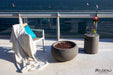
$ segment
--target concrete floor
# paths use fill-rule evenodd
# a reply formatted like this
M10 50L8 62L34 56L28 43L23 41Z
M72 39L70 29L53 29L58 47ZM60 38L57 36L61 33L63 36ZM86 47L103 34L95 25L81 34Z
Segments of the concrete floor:
M21 73L18 71L15 65L14 52L12 50L12 44L8 41L10 40L4 39L0 39L0 75L113 75L113 39L100 39L99 44L99 52L96 54L86 54L83 50L84 44L84 40L82 39L60 39L63 40L69 40L74 42L77 43L77 44L79 48L79 52L77 56L72 60L67 62L57 62L52 56L50 51L51 47L51 45L56 41L54 40L45 40L45 43L46 53L42 53L42 48L40 42L39 45L37 47L38 51L37 52L37 56L46 60L49 62L48 66L40 70L32 71L34 72Z

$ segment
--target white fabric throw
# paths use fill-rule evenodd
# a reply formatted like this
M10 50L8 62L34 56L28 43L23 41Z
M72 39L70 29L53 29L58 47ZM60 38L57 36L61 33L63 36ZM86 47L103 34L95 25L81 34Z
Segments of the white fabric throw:
M36 60L38 59L34 56L36 52L36 46L33 41L30 35L27 34L21 24L15 24L17 25L13 25L13 27L11 37L11 41L13 45L13 49L15 53L15 57L17 66L20 70L22 72L32 71L38 69L39 69L46 66L48 63L43 61L43 62Z

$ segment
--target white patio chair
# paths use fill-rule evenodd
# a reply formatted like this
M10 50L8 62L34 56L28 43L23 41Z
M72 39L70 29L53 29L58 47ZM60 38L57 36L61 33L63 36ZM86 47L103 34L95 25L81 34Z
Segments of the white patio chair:
M43 29L30 29L35 33L36 37L37 38L33 38L34 43L36 44L40 41L42 41L43 47L43 52L45 52L45 46L44 48L45 40L44 42L45 38L44 31ZM23 24L23 21L21 15L19 13L19 23L24 26L29 25L26 23ZM38 34L41 33L41 36Z

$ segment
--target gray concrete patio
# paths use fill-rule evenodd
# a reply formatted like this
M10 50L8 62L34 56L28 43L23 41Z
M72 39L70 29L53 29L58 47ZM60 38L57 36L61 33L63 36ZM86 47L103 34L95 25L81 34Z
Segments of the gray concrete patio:
M48 61L50 63L45 68L31 72L24 73L20 73L17 69L15 65L14 51L13 53L12 49L12 45L9 40L5 39L0 39L0 75L113 75L113 39L100 39L99 44L99 52L96 54L87 54L83 51L84 45L84 40L82 39L60 39L63 40L69 40L74 42L77 43L77 44L79 48L79 52L77 56L73 60L66 62L58 62L52 57L51 52L51 45L56 41L54 40L45 40L45 43L46 53L43 53L41 45L41 43L38 44L37 49L37 57L43 58L43 59Z

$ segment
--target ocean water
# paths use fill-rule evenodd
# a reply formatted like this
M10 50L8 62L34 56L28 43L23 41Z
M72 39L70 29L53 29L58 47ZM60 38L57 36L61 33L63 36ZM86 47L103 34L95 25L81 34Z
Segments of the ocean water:
M99 11L104 10L104 11L113 10L113 0L0 0L0 11L11 11L13 10L18 11L27 10L32 11L36 10L40 11L44 10L49 11L81 11L81 10L83 11L90 10L94 11L99 10ZM86 28L87 26L91 28L93 24L93 22L91 18L77 18L73 19L69 18L63 18L65 19L60 19L60 24L61 38L82 38L84 37L84 33L86 33ZM54 19L45 18L39 19L32 19L28 18L27 20L30 27L33 28L39 29L43 29L45 30L45 34L46 38L56 38L57 34L56 27L56 21L55 17ZM113 25L113 18L100 18L98 24L97 33L99 33L101 38L113 38L113 34L112 36L113 30L112 31ZM0 36L2 36L4 35L5 37L10 36L11 32L12 25L16 24L18 23L18 19L8 19L0 18Z
M98 5L98 10L113 10L113 0L0 0L0 10L96 10L96 8L97 10L96 5Z

